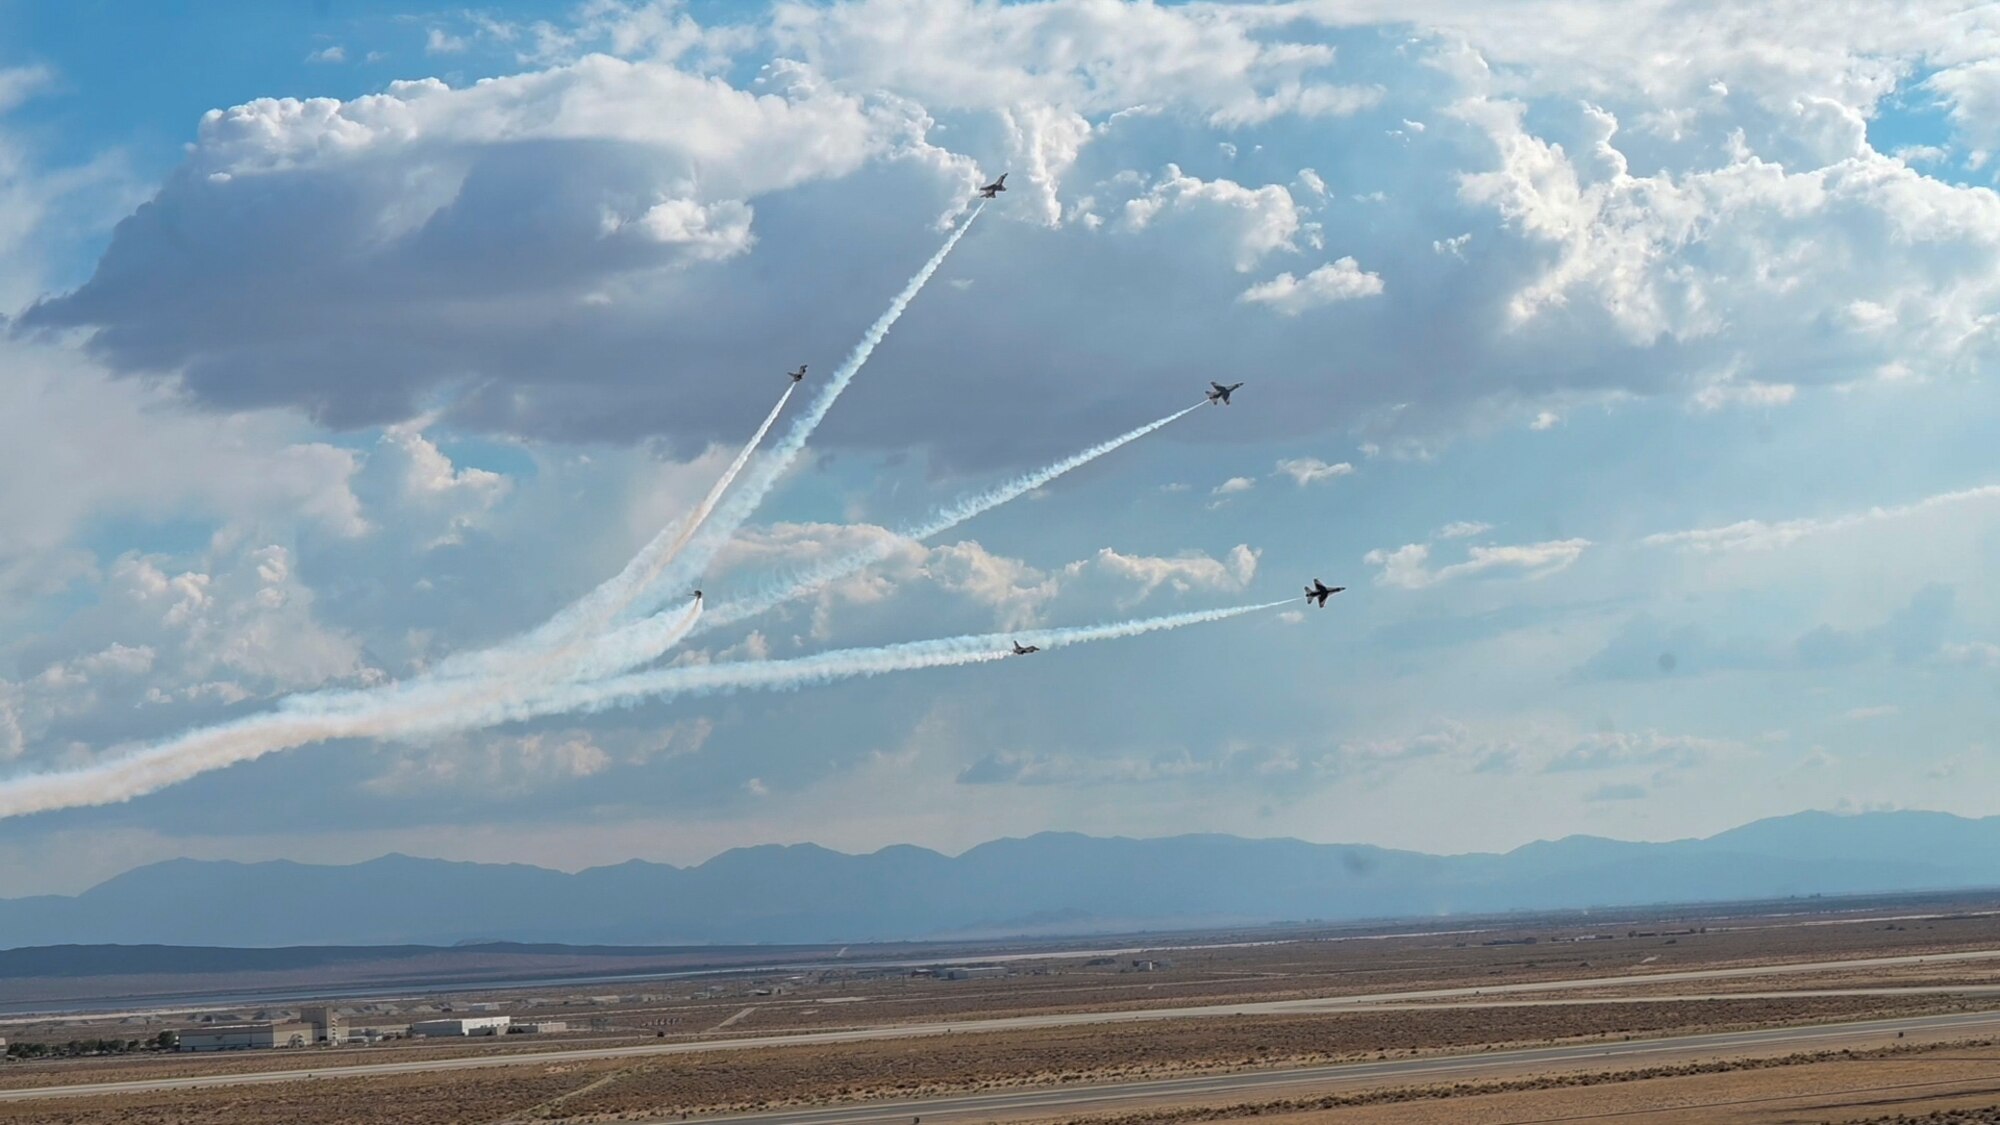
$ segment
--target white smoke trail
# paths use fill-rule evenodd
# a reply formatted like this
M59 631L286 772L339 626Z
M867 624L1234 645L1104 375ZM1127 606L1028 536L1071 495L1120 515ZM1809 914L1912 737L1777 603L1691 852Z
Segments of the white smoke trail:
M790 382L775 405L696 508L677 523L661 530L620 572L527 634L499 646L447 659L428 675L431 680L502 674L531 663L538 672L577 654L580 642L609 623L674 560L708 518L766 436L800 384ZM666 631L680 624L684 615L673 611L656 628Z
M902 543L930 538L1015 499L1203 407L1205 400L1046 466L960 500L920 524L903 528L847 555L824 561L795 573L770 579L756 592L707 612L699 624L684 622L678 614L660 614L617 628L601 638L578 666L573 678L590 679L617 673L653 661L684 638L751 618L787 601L804 596L889 557Z
M799 385L796 381L791 383L750 440L741 450L690 517L683 522L681 531L664 550L657 548L664 535L659 536L628 564L615 581L617 588L614 603L596 625L621 612L636 596L656 579L663 568L674 560L712 514L724 494L740 474Z
M626 628L637 635L585 651L575 638L592 636L643 595L648 610L676 595L676 589L697 579L719 551L756 509L799 454L816 427L984 209L980 202L904 287L820 389L820 393L725 508L713 531L700 537L698 548L683 560L682 552L706 526L726 488L736 479L799 383L794 383L689 520L684 521L670 548L660 548L668 536L664 531L613 579L517 642L441 663L435 678L479 677L524 672L536 679L583 678L616 673L652 658L626 659L618 654L630 651L664 652L686 634L680 613L656 615ZM533 663L522 669L524 651ZM552 657L545 650L562 645Z
M509 721L636 703L643 699L757 689L782 690L897 671L994 661L1011 653L1011 642L1021 639L1048 649L1217 621L1290 603L1284 601L1084 627L960 637L817 654L789 660L698 665L649 671L589 684L573 684L532 696L509 693L502 681L489 696L449 708L407 701L366 711L310 712L303 697L290 708L198 730L127 755L73 770L23 775L0 781L0 819L53 810L123 802L213 770L313 742L352 737L403 737L482 728Z
M623 671L624 667L608 668L586 636L546 656L542 661L505 674L447 679L419 676L401 683L354 690L304 693L278 701L276 711L315 720L341 715L356 717L391 713L412 732L417 732L425 715L452 716L474 714L510 698L528 698L574 679L593 679ZM704 604L698 599L649 618L667 648L677 643L699 622ZM462 729L454 719L446 718L443 730Z
M664 531L617 576L544 625L515 641L443 663L439 669L397 688L352 692L326 692L292 697L273 712L191 732L125 756L77 770L27 775L0 781L0 818L53 809L125 801L207 771L307 743L347 737L391 737L484 727L515 713L552 714L570 707L524 706L548 675L520 675L522 658L540 661L527 671L548 673L550 643L577 632L579 625L606 622L646 592L650 609L688 576L699 575L800 454L809 436L897 320L982 212L982 202L959 225L874 323L774 451L749 474L749 483L727 505L719 502L792 393L791 387L704 502L668 541ZM661 626L668 647L700 617L697 603ZM716 527L706 526L720 512Z
M867 330L846 359L821 388L818 396L764 460L754 466L742 488L722 507L719 514L695 540L693 550L671 567L667 576L654 584L643 604L650 609L672 596L671 592L705 571L714 557L756 509L801 452L812 433L873 352L985 208L981 202L902 289L879 319Z
M614 578L547 623L514 641L441 663L440 668L394 688L293 696L274 712L192 732L112 761L75 771L28 775L0 782L0 818L49 809L124 801L210 770L306 743L346 737L383 737L490 725L493 719L480 720L510 695L525 695L549 680L550 649L610 606L622 612L643 590L651 595L646 607L658 606L662 592L699 573L767 495L852 378L981 213L983 202L956 228L871 327L770 457L750 473L750 484L727 506L716 501L777 416L775 409L697 513L712 518L719 508L723 517L719 531L701 538L703 520L688 519L670 542L671 550L655 550L665 532ZM697 605L660 623L661 635L669 638L699 617ZM693 543L699 548L684 566L674 555ZM652 580L651 590L629 580L640 573Z
M793 659L694 665L653 670L595 682L570 685L543 699L520 701L505 715L510 721L554 713L596 710L653 699L692 695L701 696L746 689L789 690L845 679L870 677L891 672L986 662L1011 656L1013 642L1022 641L1049 651L1080 643L1133 636L1223 620L1289 604L1289 600L1088 626L964 636L823 653Z
M704 630L741 621L856 572L893 554L900 542L929 539L1038 488L1125 445L1158 430L1205 405L1198 403L1002 484L964 498L943 509L926 522L896 531L893 535L843 557L822 562L798 574L778 579L751 596L720 606L706 618Z

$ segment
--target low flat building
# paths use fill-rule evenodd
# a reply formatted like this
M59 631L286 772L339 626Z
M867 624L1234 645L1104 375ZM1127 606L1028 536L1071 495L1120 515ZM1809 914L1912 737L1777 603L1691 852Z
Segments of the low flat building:
M940 974L946 980L983 979L1005 977L1008 970L1003 966L966 966L946 968Z
M412 1035L429 1037L476 1036L506 1034L512 1017L502 1016L471 1016L429 1020L412 1023L409 1030Z
M556 1033L568 1031L568 1025L566 1021L541 1020L514 1024L508 1030L531 1034L542 1033Z
M348 1026L345 1030L347 1043L373 1044L385 1039L409 1037L410 1032L409 1025L363 1025L361 1026Z
M176 1031L179 1051L193 1052L309 1046L315 1039L315 1030L311 1025L294 1022L267 1022L229 1025L213 1025Z

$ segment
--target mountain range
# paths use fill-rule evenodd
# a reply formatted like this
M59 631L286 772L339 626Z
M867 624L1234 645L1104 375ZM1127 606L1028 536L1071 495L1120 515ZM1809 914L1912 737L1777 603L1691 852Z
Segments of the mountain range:
M1705 838L1645 844L1582 836L1532 843L1503 854L1436 855L1376 847L1213 835L1136 839L1052 833L985 843L955 857L909 845L854 856L811 845L741 847L689 868L638 861L568 873L525 865L454 862L393 854L354 865L171 860L136 868L79 894L0 900L0 948L75 943L146 943L248 947L493 941L648 944L808 943L1102 932L1362 919L2000 886L2000 817L1969 819L1942 813L1905 811L1851 815L1810 812L1763 820Z

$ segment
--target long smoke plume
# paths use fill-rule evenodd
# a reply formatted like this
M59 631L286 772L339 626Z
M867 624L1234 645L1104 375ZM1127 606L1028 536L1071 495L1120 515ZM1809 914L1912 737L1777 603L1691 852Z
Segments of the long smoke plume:
M748 596L716 606L695 623L675 614L661 614L622 626L603 636L575 667L575 679L586 680L616 674L657 659L684 638L748 619L788 601L805 596L891 556L902 543L928 539L1013 500L1161 428L1207 405L1205 400L1044 467L955 502L921 524L900 529L846 555L827 560L791 574L774 577Z
M671 533L663 531L619 574L543 625L514 641L442 663L438 669L389 688L311 693L287 698L272 712L194 731L118 759L73 771L27 775L0 781L0 818L57 808L124 801L207 771L303 744L345 737L388 738L490 725L508 700L544 695L586 627L604 624L646 592L650 609L685 575L698 575L774 486L847 385L981 213L982 202L958 225L867 332L771 455L751 472L749 485L725 506L721 501L797 386L790 387L700 506ZM669 647L699 618L699 604L659 617L659 642ZM723 516L721 529L702 537L704 526L719 508ZM689 544L698 545L694 558L676 567Z
M768 457L753 464L752 458L797 387L790 386L698 506L683 520L658 534L621 572L536 629L500 646L453 659L428 673L388 688L297 694L270 712L194 731L88 767L0 780L0 817L129 800L208 771L310 743L342 738L412 738L487 727L511 721L633 704L643 700L750 690L785 690L912 669L981 663L1004 658L1017 638L1048 649L1217 621L1282 605L1278 602L1074 628L957 637L823 653L793 659L697 665L617 675L656 657L704 625L703 606L697 601L605 633L612 621L638 603L655 607L708 565L794 462L817 425L984 208L976 207L899 293ZM902 541L930 538L1191 413L1199 403L1028 474L960 500L922 523L849 554L767 582L760 590L716 612L713 623L729 625L887 558Z
M583 642L605 627L673 561L710 516L720 500L758 448L800 384L790 383L762 422L696 508L684 518L661 530L619 573L530 632L506 644L442 661L430 678L438 679L503 674L529 664L537 672L580 656ZM664 636L689 615L673 613L659 626Z
M704 572L713 558L757 508L802 451L807 440L912 301L918 295L985 208L982 202L957 226L930 260L914 275L879 319L867 330L846 359L821 388L819 394L767 456L754 466L742 486L720 509L709 525L695 536L691 550L667 569L665 577L654 583L641 603L648 609L655 608L677 588Z
M1200 409L1206 402L1182 409L1044 467L957 501L921 524L904 528L882 540L844 556L826 561L791 576L775 580L750 596L719 606L704 619L704 627L698 631L739 622L811 592L891 556L901 541L919 541L939 535L984 513L1009 502Z
M696 665L643 672L589 684L571 684L533 694L495 690L490 696L446 708L406 700L365 712L312 710L310 697L296 697L286 709L194 731L127 755L75 770L30 774L0 782L0 819L58 809L116 803L144 795L203 773L309 743L351 737L407 737L483 728L505 722L631 704L647 699L710 695L748 689L784 690L899 671L996 661L1008 655L1015 639L1049 649L1218 621L1287 604L1274 602L1092 626L966 636L823 653L785 660Z
M546 714L596 710L660 698L711 695L747 689L790 690L829 682L909 670L989 662L1012 655L1012 643L1020 640L1047 650L1088 642L1120 638L1224 620L1289 604L1290 600L1193 612L1090 626L972 635L836 651L783 660L693 665L647 671L590 683L571 685L544 699L518 702L505 718L522 719Z
M653 658L622 662L602 658L603 644L588 644L644 594L648 610L678 593L674 587L693 581L762 501L800 452L820 421L983 210L982 202L956 227L868 330L765 462L760 463L743 490L729 503L715 532L701 538L701 548L683 562L682 553L708 523L731 485L736 481L799 385L793 382L690 517L661 532L615 576L528 634L495 647L442 661L436 670L389 690L409 700L424 698L439 704L453 702L465 689L451 682L470 680L477 699L510 689L476 682L502 675L537 683L612 674ZM677 610L652 616L637 625L655 656L679 642L695 615ZM371 692L344 692L336 696L349 707L366 708L374 703Z

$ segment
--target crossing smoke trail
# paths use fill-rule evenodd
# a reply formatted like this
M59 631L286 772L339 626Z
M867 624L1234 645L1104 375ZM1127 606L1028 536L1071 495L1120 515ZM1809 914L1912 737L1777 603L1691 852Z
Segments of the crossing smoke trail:
M597 710L659 698L709 695L747 689L785 690L900 671L990 662L1007 656L1015 639L1050 649L1218 621L1288 604L1290 600L1091 626L958 637L837 651L786 660L697 665L648 671L588 684L572 684L536 695L486 698L458 709L391 705L372 712L281 710L195 731L125 756L75 770L25 775L0 782L0 819L53 810L123 802L204 773L294 747L339 738L435 735L543 716Z
M888 557L900 541L920 541L937 535L1045 485L1059 477L1166 426L1205 405L1204 401L1149 423L1035 471L961 500L937 513L930 521L895 532L894 536L840 558L827 561L796 575L779 581L749 597L718 607L707 619L707 627L719 627L747 619L795 597L803 595Z
M780 399L752 437L717 481L668 547L662 551L656 549L662 536L658 537L620 573L616 601L594 624L599 624L620 612L671 563L710 517L723 496L742 471L799 385L793 381L786 388Z
M749 483L726 505L717 501L777 415L775 409L697 513L722 519L704 536L704 521L688 520L668 551L652 554L653 545L616 577L561 615L516 641L441 665L441 670L393 688L293 696L273 712L190 732L123 757L74 771L25 775L0 782L0 818L53 809L121 802L211 770L307 743L350 737L384 738L478 728L501 720L509 697L527 697L548 683L548 659L522 673L522 657L532 660L601 607L616 606L602 621L626 608L644 590L649 610L685 576L698 575L771 490L849 382L982 212L983 202L956 228L872 326L770 456L749 473ZM671 622L692 627L700 611L695 605ZM642 572L653 580L650 588L628 580ZM669 557L693 545L693 556Z
M382 715L386 730L372 737L393 737L399 733L419 733L425 716L451 716L480 713L511 698L524 698L552 689L591 670L587 657L593 651L578 643L533 666L507 675L441 680L421 676L399 684L353 690L304 693L279 700L275 711L315 722L340 715L361 723ZM697 600L649 619L658 623L659 634L668 648L679 642L700 619L704 604ZM558 668L553 660L564 656L585 658L581 665L574 659ZM443 730L473 729L446 718Z
M576 653L579 641L603 628L672 562L708 518L766 436L800 384L789 383L780 398L696 508L686 518L658 533L618 574L529 633L498 648L445 660L429 677L433 679L495 674L509 669L537 656L537 671ZM673 613L657 628L668 632L680 624L683 614Z
M889 557L902 543L930 538L1008 502L1206 406L1205 400L995 487L964 498L942 510L925 523L901 529L851 553L772 580L755 593L709 610L699 623L685 621L677 614L660 614L618 628L603 637L573 668L575 679L584 680L613 675L656 659L684 638L751 618L787 601L804 596Z
M616 576L566 611L513 644L441 664L436 676L446 678L502 674L520 669L520 653L538 654L559 643L564 647L554 656L537 660L525 671L538 679L581 678L621 671L652 657L622 663L600 659L596 647L577 664L582 645L562 642L566 636L593 635L644 595L645 609L654 609L703 572L719 550L760 505L842 393L985 208L983 201L956 227L930 259L914 275L821 388L821 392L725 508L712 534L702 535L694 553L682 561L682 550L703 531L726 488L733 483L799 383L790 385L776 407L666 550L657 550L665 532ZM677 615L651 617L639 625L646 645L661 653L679 641L681 618ZM550 667L560 661L571 667Z
M71 771L25 775L0 782L0 818L132 799L205 772L301 745L333 739L413 737L482 728L509 721L633 704L641 700L752 689L783 690L898 671L996 661L1011 652L1010 641L1022 638L1047 649L1216 621L1285 605L1285 601L1086 627L952 638L818 654L794 659L669 668L588 682L554 683L547 676L489 675L466 683L414 681L403 690L321 693L291 697L273 712L198 730L115 759ZM658 550L664 532L613 580L526 639L545 641L591 610L614 607L595 620L600 625L645 594L657 605L666 574L703 570L796 458L818 423L984 208L981 204L950 236L863 337L811 407L727 505L718 502L783 408L792 387L666 549ZM903 535L907 539L934 535L1188 414L1193 406L1022 478L965 499ZM893 550L893 541L823 565L735 606L727 620L737 620L869 564ZM656 614L646 643L662 652L699 625L702 608L698 602L675 614Z
M811 434L912 301L918 295L985 208L982 201L905 286L881 317L867 330L846 359L821 388L820 393L766 458L754 466L742 488L722 507L718 516L695 539L692 551L668 570L668 576L654 582L642 604L650 610L672 595L672 591L704 572L713 558L757 508L800 453Z

